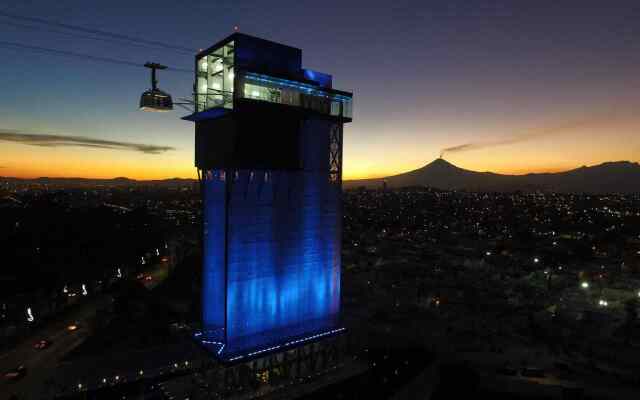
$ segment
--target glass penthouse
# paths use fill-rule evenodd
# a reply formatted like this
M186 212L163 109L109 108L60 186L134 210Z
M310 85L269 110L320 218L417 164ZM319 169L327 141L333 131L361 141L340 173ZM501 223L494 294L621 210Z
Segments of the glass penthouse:
M342 209L341 192L343 124L352 120L352 94L332 89L332 79L330 75L302 68L300 49L237 33L196 55L194 92L196 111L185 119L195 122L195 162L203 189L204 223L202 331L196 334L199 340L223 360L234 361L282 349L339 332Z

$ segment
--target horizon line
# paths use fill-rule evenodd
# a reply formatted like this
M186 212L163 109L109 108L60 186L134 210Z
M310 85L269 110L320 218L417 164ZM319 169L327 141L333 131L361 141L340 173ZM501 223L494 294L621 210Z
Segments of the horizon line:
M468 171L480 173L492 173L497 175L514 176L524 176L534 174L555 174L567 172L580 168L597 166L609 163L620 163L624 162L638 165L638 161L625 160L607 161L591 164L585 164L571 168L554 171L549 171L537 172L533 171L519 174L509 173L500 173L487 170L483 171L473 170L462 168L448 161L445 158L439 157L434 160L420 167L402 172L396 173L391 175L360 178L355 178L343 179L343 181L355 181L366 180L385 179L419 170L427 166L436 161L441 160L458 168ZM33 180L44 179L68 179L104 181L122 179L139 182L163 181L172 180L188 180L197 181L197 177L179 177L175 176L171 177L151 179L144 179L132 178L124 176L117 176L104 178L72 176L43 176L29 177L7 176L0 176L0 179Z

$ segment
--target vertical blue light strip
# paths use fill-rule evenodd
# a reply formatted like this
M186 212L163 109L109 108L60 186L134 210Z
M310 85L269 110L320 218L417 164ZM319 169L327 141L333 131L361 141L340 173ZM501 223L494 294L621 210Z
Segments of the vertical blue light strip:
M301 153L304 166L299 170L248 170L228 171L223 180L221 172L210 172L205 180L205 233L203 315L205 329L215 330L219 327L226 329L226 339L222 358L252 353L261 348L278 347L302 337L314 337L320 333L337 329L340 307L340 185L329 181L328 155L330 122L322 119L311 119L306 121L301 129ZM221 341L225 338L214 335L206 335L206 340ZM223 318L226 309L226 327ZM228 198L224 190L229 190Z
M224 171L206 171L203 176L204 184L203 200L204 204L204 227L203 238L204 242L203 257L203 281L202 304L203 331L207 339L219 341L224 339L225 318L224 309L225 279L226 281L225 270L226 235L225 231L226 213L226 185Z

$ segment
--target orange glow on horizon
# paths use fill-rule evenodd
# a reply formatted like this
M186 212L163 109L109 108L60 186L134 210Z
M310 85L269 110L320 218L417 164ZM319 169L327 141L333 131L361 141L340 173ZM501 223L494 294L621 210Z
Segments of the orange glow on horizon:
M4 166L0 169L0 176L30 179L43 177L60 178L70 178L109 179L121 177L137 180L156 180L176 178L197 179L197 173L195 167L186 163L184 167L176 168L160 165L155 163L146 167L133 162L129 165L115 165L96 164L92 165L80 163L75 165L68 163L47 168L36 166L17 165L16 167ZM531 173L554 173L563 172L580 167L585 164L561 165L542 167L538 166L513 168L491 168L489 166L462 165L449 161L453 164L461 168L478 172L488 172L511 175L523 175ZM422 167L425 165L418 165L414 168L400 170L388 169L375 171L362 168L345 169L343 180L377 179L405 173ZM601 162L589 163L588 166L599 164Z
M148 180L172 178L195 178L197 174L191 157L176 151L157 155L143 153L131 151L119 151L96 149L89 149L74 147L51 147L29 146L6 142L0 150L0 176L23 178L54 177L70 177L104 179L119 177L141 180Z
M460 168L478 172L490 172L498 174L511 175L524 175L534 173L555 173L564 172L583 166L577 164L573 166L554 166L546 167L532 166L532 168L495 169L480 166L476 168L463 167L463 166L452 163ZM343 180L377 179L388 177L405 173L417 169L421 168L425 165L419 165L412 169L400 170L390 170L382 172L373 172L370 174L349 173L349 171L345 171ZM591 165L595 165L600 163L589 164Z
M117 170L121 173L115 173L111 170L99 169L77 169L61 170L20 169L4 168L0 169L0 176L27 179L31 179L44 177L55 178L75 178L98 179L111 179L121 177L137 180L159 180L176 178L189 179L197 179L197 173L194 166L191 171L179 170L172 171L167 169L141 169Z
M3 142L0 147L0 176L24 178L53 177L71 177L105 179L124 177L139 180L149 180L179 178L196 178L197 174L193 160L192 144L175 143L177 149L159 154L147 154L140 152L71 147L53 147L31 146L18 143ZM567 171L585 165L592 166L608 161L637 160L640 154L635 133L640 124L635 123L628 126L616 126L617 140L612 142L610 137L601 133L600 127L558 137L547 137L528 142L455 153L445 156L446 160L457 167L473 171L517 175L532 173L550 173ZM389 135L375 142L346 144L345 149L343 175L344 180L383 178L419 169L437 158L441 148L448 147L451 143L430 141L430 136L426 136L423 142L400 141Z

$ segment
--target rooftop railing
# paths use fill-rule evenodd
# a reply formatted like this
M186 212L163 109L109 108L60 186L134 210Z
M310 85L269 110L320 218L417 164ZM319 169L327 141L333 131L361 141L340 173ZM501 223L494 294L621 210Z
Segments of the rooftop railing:
M352 119L352 98L346 95L333 93L311 84L299 82L252 73L247 73L237 77L241 82L242 89L236 93L229 91L218 90L209 88L205 93L195 93L194 98L197 112L219 107L231 109L235 99L248 99L268 102L304 108L321 114Z

